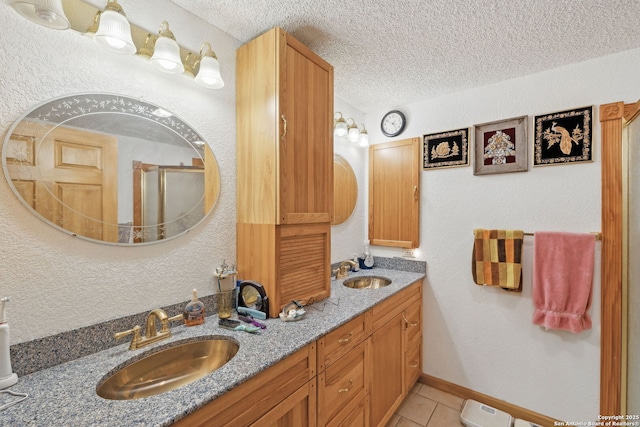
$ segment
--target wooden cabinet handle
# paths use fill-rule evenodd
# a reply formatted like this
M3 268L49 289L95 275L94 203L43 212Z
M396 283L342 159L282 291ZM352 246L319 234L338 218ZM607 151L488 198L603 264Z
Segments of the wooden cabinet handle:
M405 329L407 329L409 325L409 323L406 317L405 316L404 312L402 317L405 324Z
M353 335L353 332L350 332L348 336L346 338L342 338L338 340L338 343L342 345L343 345L349 342L351 339Z
M409 363L409 367L413 369L418 367L419 363L417 362L418 361L414 362L410 364Z
M419 322L417 321L413 322L408 325L411 327L415 327L417 326Z
M283 133L281 137L281 141L285 142L285 138L287 134L287 121L284 115L281 115L281 118L284 124L283 125Z
M349 392L353 385L353 381L351 377L349 380L348 386L345 388L338 389L338 394Z
M418 201L418 190L417 186L414 186L413 192L414 198L414 200Z

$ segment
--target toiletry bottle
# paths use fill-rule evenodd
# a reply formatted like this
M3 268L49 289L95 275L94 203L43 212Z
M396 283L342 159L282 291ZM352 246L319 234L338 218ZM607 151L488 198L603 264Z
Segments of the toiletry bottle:
M10 297L4 297L0 299L0 389L5 389L17 383L18 379L17 374L13 373L12 370L10 358L10 345L9 326L6 322L5 309L5 303L10 301Z
M205 307L203 303L197 299L197 290L193 288L193 293L192 300L186 306L183 314L185 326L194 326L199 325L204 323L205 311Z
M374 260L373 256L370 251L369 242L367 239L364 243L364 249L362 257L360 259L360 268L363 269L371 269L374 265Z

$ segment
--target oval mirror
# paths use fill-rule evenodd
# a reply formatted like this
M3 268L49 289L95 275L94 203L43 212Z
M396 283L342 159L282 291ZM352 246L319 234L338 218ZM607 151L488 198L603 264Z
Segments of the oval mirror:
M221 190L218 165L210 148L199 134L182 120L163 108L146 102L120 95L87 93L61 97L46 102L29 111L10 128L5 139L2 152L3 170L11 188L24 205L41 219L59 229L78 237L111 244L139 244L160 242L186 233L203 220L212 209Z
M354 210L357 199L358 188L355 174L349 163L341 156L334 154L334 193L333 198L334 217L332 225L337 225L343 223L350 217Z

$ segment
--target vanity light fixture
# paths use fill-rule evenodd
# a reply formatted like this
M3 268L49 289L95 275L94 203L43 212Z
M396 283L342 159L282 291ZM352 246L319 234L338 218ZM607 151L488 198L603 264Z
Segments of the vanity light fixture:
M116 0L108 0L105 10L96 14L94 24L90 31L97 26L97 31L95 31L94 40L97 44L109 51L114 53L132 55L137 51L132 38L130 25L122 8Z
M342 137L347 135L347 132L348 126L345 120L340 112L336 112L334 115L334 136L338 137ZM338 119L335 115L339 115Z
M117 0L107 0L105 8L101 10L84 0L9 0L9 4L19 13L30 20L47 27L57 29L71 29L78 33L91 35L97 44L112 52L123 54L135 54L148 60L159 70L168 73L185 75L194 78L195 82L206 88L217 89L225 87L220 71L220 64L216 55L209 43L204 43L198 54L178 45L167 21L163 21L157 34L152 34L147 30L130 23ZM63 9L63 1L67 10Z
M341 139L346 137L347 140L352 143L357 143L362 147L368 146L369 142L368 133L364 125L359 125L355 121L352 117L345 120L340 112L336 112L334 115L334 137Z
M225 86L220 71L220 66L216 56L209 43L205 41L200 50L199 69L194 81L202 86L213 89L219 89Z
M159 70L171 74L180 74L184 72L184 67L180 55L180 48L177 43L173 34L169 29L169 25L167 21L163 21L159 29L158 37L155 42L154 52L150 60L151 64Z
M359 143L361 147L365 147L369 145L369 140L368 133L363 123L362 128L362 130L360 130L359 141Z
M358 125L356 124L354 119L350 118L348 120L347 118L348 130L348 140L353 143L358 142L360 133L358 127Z
M11 6L20 14L24 17L38 24L54 29L64 30L70 28L70 23L66 16L62 6L62 0L19 0L11 3Z

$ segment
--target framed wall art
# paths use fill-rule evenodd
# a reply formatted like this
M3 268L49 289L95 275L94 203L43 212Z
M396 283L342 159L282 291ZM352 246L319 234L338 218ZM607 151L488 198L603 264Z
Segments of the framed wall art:
M534 166L566 164L592 161L592 146L591 142L592 120L592 106L537 116L535 118Z
M475 148L474 175L481 175L524 171L528 171L527 152L527 115L489 123L474 125L475 133Z
M467 166L469 163L468 140L468 128L423 135L423 170L429 170L437 168Z

